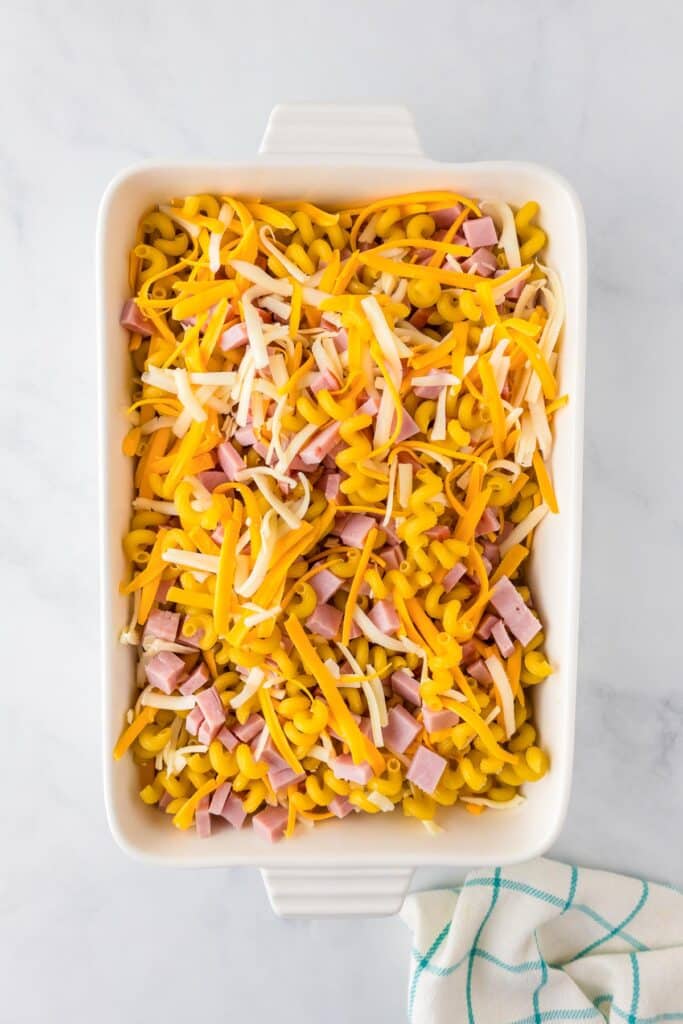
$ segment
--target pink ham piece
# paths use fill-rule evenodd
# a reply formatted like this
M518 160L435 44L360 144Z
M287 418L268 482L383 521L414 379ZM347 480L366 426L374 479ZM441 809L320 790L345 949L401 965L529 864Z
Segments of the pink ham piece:
M528 645L542 628L540 621L534 616L524 602L518 591L507 576L503 576L494 587L490 597L490 602L501 617L510 631L520 642L524 646Z
M252 427L248 425L246 426L237 428L232 438L239 444L244 447L252 446L256 443L257 439Z
M486 246L497 245L498 241L496 229L493 221L490 215L486 217L467 219L462 226L462 230L467 242L467 245L475 249L481 246Z
M248 339L248 335L246 327L244 323L236 323L222 333L217 346L224 352L232 350L246 344Z
M492 564L489 559L482 555L482 563L484 567L487 576L491 575L493 568Z
M223 542L224 538L224 528L223 524L219 524L216 528L211 534L211 537L214 542L220 546Z
M275 793L291 785L297 785L306 778L305 773L295 773L290 766L286 764L283 768L271 769L268 775L268 779Z
M302 462L309 466L315 466L319 465L323 458L332 451L339 441L340 437L340 424L335 421L320 431L310 443L304 447L299 454Z
M144 668L148 683L167 694L171 694L178 686L185 671L185 662L175 654L169 651L161 651L148 662Z
M487 614L481 621L476 633L478 637L484 640L488 640L490 638L492 629L500 620L498 617L492 614Z
M347 517L346 522L340 534L340 538L343 544L360 549L361 549L369 532L376 524L375 519L370 516L361 514L352 514Z
M402 549L397 545L393 545L385 548L379 552L379 556L385 561L387 570L398 570L402 560Z
M252 820L253 829L263 838L272 843L278 841L284 834L287 822L288 814L287 808L279 807L268 807L255 816Z
M208 681L209 675L207 666L201 662L194 670L187 679L180 685L179 690L182 695L189 695L194 693Z
M211 834L211 824L209 808L209 797L207 796L201 799L195 811L195 824L197 835L201 838L208 838Z
M337 636L340 631L343 617L341 612L332 605L326 604L319 604L305 622L309 631L322 637L327 639L331 639Z
M419 681L413 677L411 673L405 669L398 669L391 675L391 685L394 692L404 699L415 705L420 705Z
M487 684L491 682L491 676L482 658L479 658L467 667L467 671L469 675L482 684Z
M171 643L175 641L180 623L180 614L171 611L153 610L150 614L145 627L143 639L154 637Z
M185 721L185 726L189 734L196 736L204 720L203 713L199 707L195 706L188 715Z
M450 593L466 573L466 568L462 563L458 562L449 571L444 578L442 582L442 585L446 593Z
M166 603L169 589L173 586L175 581L170 579L162 579L159 584L157 589L156 598L157 603L161 604Z
M433 794L439 783L447 764L444 758L423 746L418 746L405 777L428 794Z
M399 443L408 439L419 433L420 429L418 425L408 412L404 408L402 417L401 427L395 443ZM395 427L395 415L392 424L392 432Z
M215 738L214 730L208 724L206 720L202 720L197 733L197 738L200 743L208 747Z
M456 203L453 207L430 211L430 215L434 221L437 229L449 228L460 215L463 209L461 205Z
M389 599L385 599L375 603L372 609L368 614L368 617L381 632L387 635L395 635L400 626L400 621L393 602Z
M313 374L313 379L309 385L311 392L316 393L322 390L326 390L331 391L339 388L339 382L329 369Z
M461 661L464 666L468 666L478 659L479 653L473 641L466 641L462 646Z
M515 281L511 282L510 287L505 291L505 299L515 300L519 298L527 282L526 278L522 278ZM509 270L505 269L498 269L495 273L494 277L499 277L509 273Z
M225 711L219 695L214 686L199 693L197 697L197 705L201 710L211 735L211 739L215 738L218 733L225 724Z
M338 501L340 494L340 486L342 481L341 474L335 473L327 473L324 478L324 482L321 481L324 495L328 502Z
M160 810L164 810L166 808L173 798L168 792L164 790L158 802L158 806Z
M328 805L329 810L339 818L342 819L354 810L353 806L346 797L337 795L331 799Z
M426 536L430 538L442 541L448 538L451 532L449 527L445 525L437 525L426 531Z
M434 400L438 399L439 396L442 389L442 385L418 385L413 388L413 390L416 396L420 398ZM431 376L437 373L441 373L444 371L434 370L429 370L426 376ZM430 259L433 254L430 250Z
M375 395L371 395L359 406L357 412L361 414L366 414L371 416L375 416L379 409L379 400Z
M222 469L230 481L235 481L238 473L246 468L246 464L241 456L233 446L230 441L225 441L218 446L217 451L218 459Z
M450 710L432 710L424 707L423 712L423 721L424 727L428 733L432 733L451 728L460 722L459 716Z
M231 793L225 802L221 813L221 817L236 829L240 829L244 823L248 813L244 809L242 802L234 793Z
M125 302L120 315L120 324L129 331L140 334L144 336L151 336L154 330L154 325L142 315L134 299L130 299Z
M330 759L329 765L333 772L336 778L346 781L355 782L364 785L369 781L373 774L371 766L368 762L362 762L359 764L354 764L350 754L343 754Z
M348 334L345 328L341 328L335 333L333 340L334 345L337 352L341 353L348 350Z
M497 543L486 540L482 541L483 556L486 557L494 568L500 563L500 551Z
M498 620L492 631L491 635L496 643L501 654L505 658L509 658L514 652L514 645L503 622Z
M500 521L494 509L487 506L475 529L475 537L500 530Z
M272 769L279 770L287 766L287 762L280 755L274 745L271 738L269 737L261 754L261 757L257 760L261 760L270 766Z
M495 256L488 248L481 248L476 250L473 255L463 262L462 267L465 272L473 272L479 276L490 277L494 274L495 270L498 266Z
M261 733L265 724L263 717L257 713L252 713L245 723L236 725L232 727L232 731L237 738L242 742L246 744L251 742L251 740Z
M217 734L216 738L228 752L230 752L235 749L238 744L237 737L224 725Z
M388 710L388 724L382 730L384 746L393 752L401 754L406 750L422 730L420 723L402 706L398 705Z
M323 569L309 580L310 584L315 592L319 602L324 605L340 588L344 581L329 570Z
M210 814L217 815L221 815L226 801L231 792L231 783L226 781L218 787L211 796L209 807Z
M204 487L212 493L217 487L228 482L228 477L222 470L206 470L198 473L197 477Z

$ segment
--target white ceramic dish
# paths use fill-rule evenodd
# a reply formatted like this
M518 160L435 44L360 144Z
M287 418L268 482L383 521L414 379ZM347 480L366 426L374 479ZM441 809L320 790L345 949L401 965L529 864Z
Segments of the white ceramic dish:
M100 207L97 242L101 497L104 767L106 807L113 835L124 850L151 863L195 867L250 865L262 867L273 909L282 914L379 914L397 911L415 868L429 865L480 866L520 861L544 853L560 830L568 804L573 756L580 554L586 267L583 214L573 190L556 174L537 165L508 162L444 164L423 157L411 116L402 108L277 107L271 115L258 158L250 163L140 165L122 173L108 186ZM518 205L531 198L541 203L541 222L550 238L546 259L562 274L567 310L559 364L560 387L572 400L557 414L553 469L561 516L548 516L538 530L530 569L535 599L547 625L547 653L559 670L533 694L541 740L552 756L552 769L544 780L528 788L526 804L515 810L473 817L456 808L440 815L446 831L432 838L413 820L397 815L360 816L298 833L294 840L269 847L249 829L220 831L207 841L174 829L166 817L151 812L137 797L137 771L130 758L113 765L110 755L134 691L132 650L118 644L118 634L129 613L127 600L118 595L117 585L125 570L120 540L128 524L132 483L131 462L121 453L130 378L126 333L117 322L127 291L128 254L140 214L153 203L196 192L222 192L278 198L305 197L324 205L432 188L452 188L474 197L499 198Z

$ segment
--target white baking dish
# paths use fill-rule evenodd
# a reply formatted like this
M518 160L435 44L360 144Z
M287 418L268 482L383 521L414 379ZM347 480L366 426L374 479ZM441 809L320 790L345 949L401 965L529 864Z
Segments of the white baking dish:
M559 832L568 804L573 753L580 553L586 263L582 209L573 191L558 175L537 165L508 162L444 164L423 157L410 114L399 108L277 107L271 116L258 159L247 163L142 165L121 173L107 188L99 213L97 253L101 434L103 696L105 797L111 830L122 849L151 863L197 867L247 864L262 867L273 908L283 914L378 914L396 911L415 867L431 865L490 865L520 861L545 852ZM530 568L535 598L547 627L547 651L558 672L533 694L541 739L550 752L553 766L546 779L528 788L526 803L518 809L473 817L456 808L440 815L446 831L432 838L416 822L401 815L358 816L311 830L298 829L295 839L268 847L249 829L220 831L208 841L174 829L165 816L151 812L138 798L137 770L129 758L113 765L110 755L134 691L132 650L118 644L118 635L130 612L126 600L118 595L117 585L125 570L120 538L127 528L132 490L132 463L121 452L130 377L126 334L117 321L127 290L128 255L140 214L153 203L196 192L247 194L273 198L304 197L320 203L360 202L389 194L448 187L475 197L499 198L518 205L531 198L541 203L541 222L550 237L547 259L562 274L567 310L559 367L561 389L572 396L568 406L557 413L553 469L561 516L548 516L538 530Z

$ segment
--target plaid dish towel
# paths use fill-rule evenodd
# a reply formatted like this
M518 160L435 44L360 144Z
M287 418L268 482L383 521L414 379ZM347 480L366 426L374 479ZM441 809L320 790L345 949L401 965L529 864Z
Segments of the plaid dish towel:
M604 1021L637 1024L683 1021L683 892L669 887L606 872L573 867L544 859L509 868L485 869L471 873L462 886L408 895L400 916L414 932L408 1012L413 1024L535 1024L557 1021Z

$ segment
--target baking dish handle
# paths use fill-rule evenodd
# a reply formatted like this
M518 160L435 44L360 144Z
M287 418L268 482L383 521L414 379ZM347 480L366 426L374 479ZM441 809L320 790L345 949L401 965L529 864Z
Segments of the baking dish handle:
M412 115L407 109L399 106L340 105L328 104L277 105L271 112L260 147L260 155L268 157L295 156L324 156L391 157L412 162L425 160Z
M367 916L384 916L397 913L403 903L412 875L412 869L400 868L287 867L261 870L265 885L273 911L280 917Z

